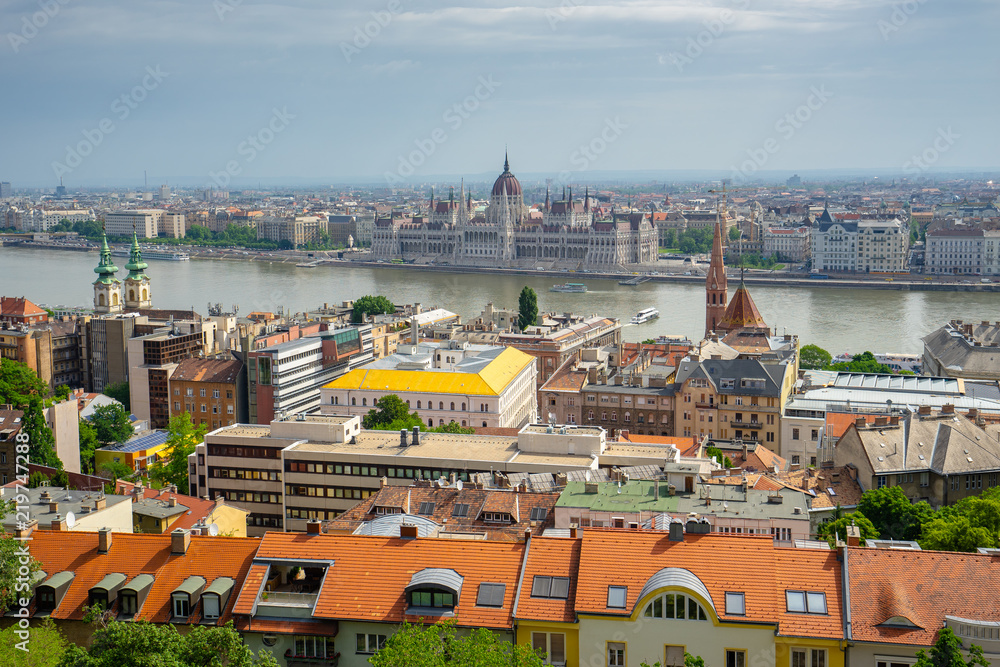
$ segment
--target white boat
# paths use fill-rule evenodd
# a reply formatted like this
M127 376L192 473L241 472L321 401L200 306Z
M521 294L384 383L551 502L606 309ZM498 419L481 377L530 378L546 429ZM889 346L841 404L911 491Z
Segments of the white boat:
M585 284L579 283L567 283L554 285L550 289L550 291L555 292L580 293L586 293L588 290Z
M638 312L631 320L631 324L641 324L659 317L659 311L655 308L648 308Z
M187 253L181 252L153 250L149 249L140 249L143 259L163 260L172 261L187 261L191 258ZM112 252L112 256L125 257L130 257L130 249L115 248Z

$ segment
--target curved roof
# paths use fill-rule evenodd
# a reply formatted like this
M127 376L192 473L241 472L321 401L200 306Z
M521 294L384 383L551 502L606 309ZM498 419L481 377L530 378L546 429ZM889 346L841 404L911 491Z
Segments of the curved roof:
M684 588L698 594L712 609L717 614L712 597L704 583L694 574L685 568L668 567L660 570L651 576L644 585L637 599L636 604L648 594L658 589L670 587L677 587Z
M457 598L460 594L464 578L453 569L439 568L426 568L417 572L412 576L410 582L404 591L408 593L415 589L427 587L436 587L445 589L454 592Z
M509 161L505 155L504 170L496 180L493 187L491 194L499 196L505 194L509 196L522 196L523 193L522 188L518 180L509 169Z

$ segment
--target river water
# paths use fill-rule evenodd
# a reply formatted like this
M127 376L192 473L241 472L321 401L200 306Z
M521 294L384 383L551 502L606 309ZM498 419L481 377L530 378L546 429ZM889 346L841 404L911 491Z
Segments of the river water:
M637 311L651 306L659 309L662 317L640 326L628 325L623 328L623 340L635 341L662 335L683 335L698 341L704 333L704 286L651 282L633 288L579 274L553 273L546 276L455 274L416 269L343 265L305 269L290 264L193 259L187 262L148 260L153 306L163 308L192 308L204 314L208 303L220 302L227 308L237 303L241 315L256 310L275 311L280 306L293 313L370 294L383 294L395 303L419 303L447 308L468 319L479 314L489 300L499 307L516 308L521 287L528 284L538 292L539 310L613 316L627 323ZM750 291L766 322L778 333L797 333L802 344L815 343L835 354L847 351L921 353L921 338L955 317L969 321L1000 320L1000 293L883 291L753 286ZM0 247L0 296L24 296L36 303L71 306L91 306L97 254L92 253ZM582 294L549 292L554 282L586 282L590 292ZM127 259L115 257L117 266L123 267Z

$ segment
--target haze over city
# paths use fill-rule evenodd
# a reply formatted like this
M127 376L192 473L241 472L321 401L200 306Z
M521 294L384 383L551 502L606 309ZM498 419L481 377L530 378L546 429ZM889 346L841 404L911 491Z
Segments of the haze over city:
M0 82L26 102L5 105L7 129L0 173L24 187L72 187L137 185L143 182L203 186L235 162L232 185L393 182L392 174L405 183L496 174L506 149L521 176L580 182L613 175L683 174L735 179L839 170L916 176L946 171L987 170L996 166L995 80L998 58L991 34L1000 17L996 2L905 2L729 0L702 2L551 2L535 7L506 2L433 3L422 0L383 0L343 5L310 1L271 3L235 0L192 2L39 2L23 0L0 7L6 53Z

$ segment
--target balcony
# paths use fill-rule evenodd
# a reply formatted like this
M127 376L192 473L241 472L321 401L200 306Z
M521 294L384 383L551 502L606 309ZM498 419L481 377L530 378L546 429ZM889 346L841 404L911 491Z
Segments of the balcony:
M312 609L318 597L318 593L300 593L281 591L263 591L258 600L258 605L265 604L271 606L294 607L303 607Z
M757 421L735 420L730 421L729 425L734 428L740 428L759 429L762 427L762 423Z
M321 657L315 656L295 655L293 649L289 649L283 654L287 665L294 665L298 667L337 667L339 663L340 653L338 652L332 657Z

